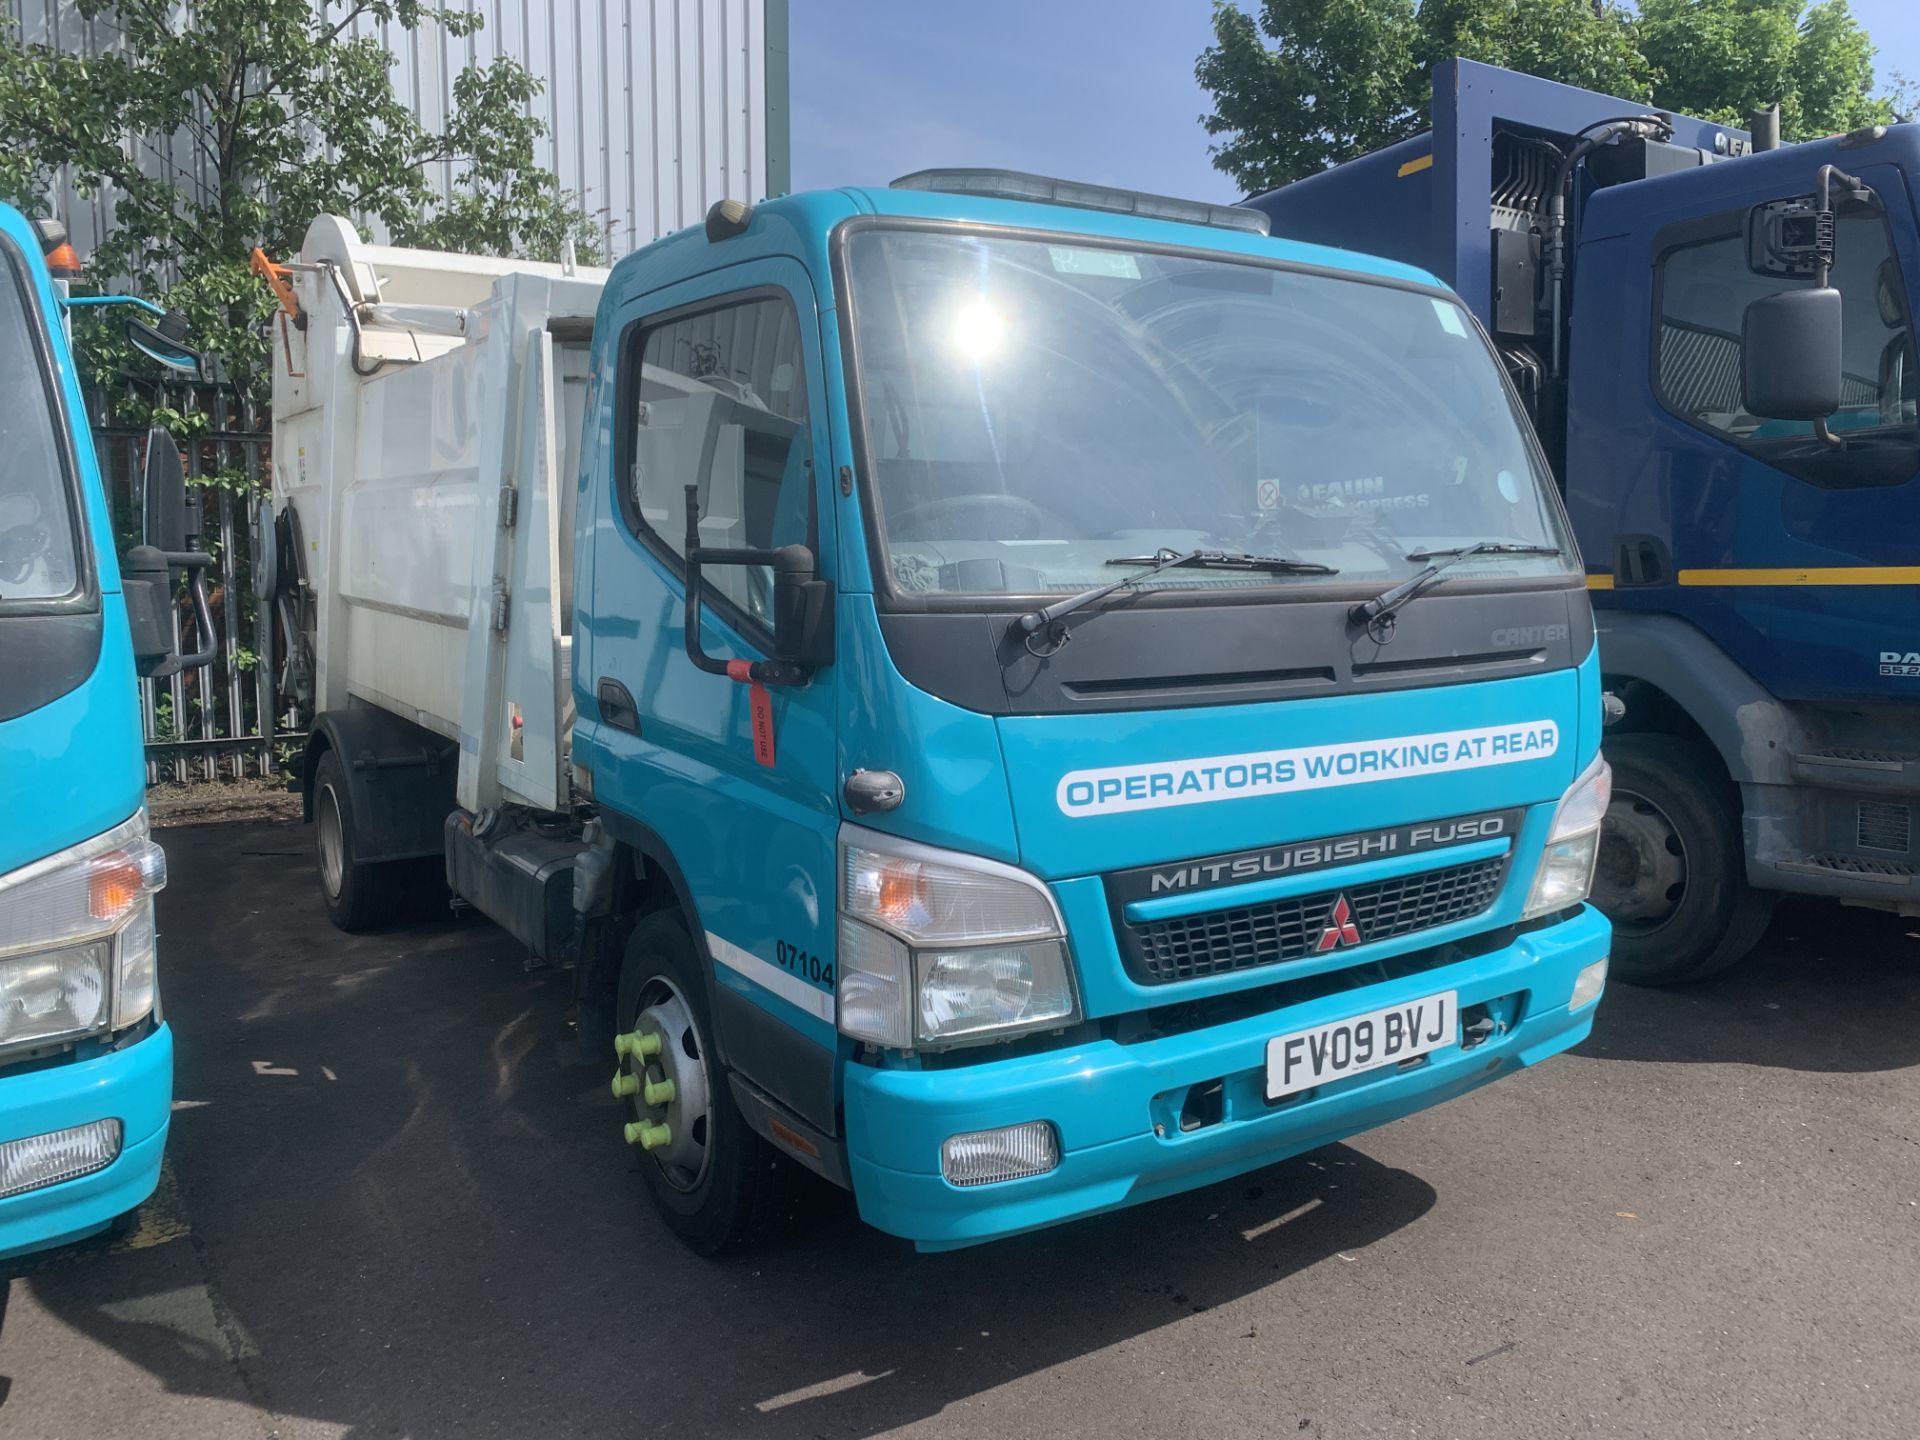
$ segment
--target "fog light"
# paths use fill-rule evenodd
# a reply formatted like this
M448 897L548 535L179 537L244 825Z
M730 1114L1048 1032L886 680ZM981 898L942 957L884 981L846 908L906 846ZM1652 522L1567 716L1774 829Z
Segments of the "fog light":
M1059 1140L1053 1126L1043 1120L989 1131L963 1133L946 1139L941 1148L942 1173L948 1182L956 1186L975 1186L1042 1174L1057 1168L1060 1162Z
M122 1146L122 1121L114 1118L0 1144L0 1198L74 1179L106 1168L117 1158Z
M1569 1011L1575 1011L1597 1000L1603 991L1608 971L1608 958L1604 957L1582 969L1576 977L1569 1006Z

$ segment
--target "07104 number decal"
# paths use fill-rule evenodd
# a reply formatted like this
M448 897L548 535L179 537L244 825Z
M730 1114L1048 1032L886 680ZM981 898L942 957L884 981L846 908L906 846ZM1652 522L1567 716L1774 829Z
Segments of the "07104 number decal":
M780 939L776 944L776 957L780 966L801 978L816 984L832 987L835 982L833 966L830 961L823 961L820 957L786 941Z

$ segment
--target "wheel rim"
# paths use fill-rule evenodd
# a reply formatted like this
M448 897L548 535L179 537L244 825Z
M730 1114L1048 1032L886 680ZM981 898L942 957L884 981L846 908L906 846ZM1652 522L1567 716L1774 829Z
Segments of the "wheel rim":
M337 898L342 891L345 869L345 854L344 833L337 797L331 786L321 788L317 817L317 850L322 882L328 897Z
M633 1058L627 1062L643 1084L672 1081L674 1097L662 1105L648 1106L644 1092L629 1100L638 1120L666 1124L671 1140L647 1152L672 1187L684 1192L699 1188L711 1165L711 1095L706 1045L691 1008L672 981L656 974L643 988L633 1029L662 1036L660 1051L643 1063Z
M1616 786L1603 826L1592 899L1618 930L1631 934L1646 934L1669 922L1684 902L1690 873L1687 851L1678 826L1656 802L1640 794Z

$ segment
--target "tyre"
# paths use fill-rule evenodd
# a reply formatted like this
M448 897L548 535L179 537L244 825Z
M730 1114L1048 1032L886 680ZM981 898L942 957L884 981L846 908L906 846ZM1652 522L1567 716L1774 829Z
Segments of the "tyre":
M642 918L628 940L618 988L617 1012L622 1036L616 1092L625 1084L639 1090L627 1096L629 1141L640 1150L640 1167L656 1209L670 1230L698 1254L712 1256L763 1241L777 1233L791 1215L793 1166L745 1122L712 1045L712 1022L702 962L678 914L667 910ZM658 1037L657 1048L644 1038L639 1046L654 1053L636 1054L625 1036Z
M393 916L402 893L400 866L394 862L366 863L359 861L358 829L344 770L336 752L330 749L322 754L315 771L313 801L316 859L323 897L335 926L352 934L376 928Z
M1662 985L1701 979L1726 969L1746 955L1765 933L1776 896L1753 888L1747 881L1738 792L1717 756L1698 742L1663 734L1631 733L1607 740L1603 748L1613 768L1612 800L1603 826L1592 900L1614 925L1610 973L1631 984Z

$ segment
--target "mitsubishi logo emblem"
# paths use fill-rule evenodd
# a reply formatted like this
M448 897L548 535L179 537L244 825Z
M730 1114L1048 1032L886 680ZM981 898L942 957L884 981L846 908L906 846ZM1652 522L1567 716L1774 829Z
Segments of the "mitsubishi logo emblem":
M1328 924L1321 934L1316 946L1316 953L1324 953L1345 945L1356 945L1361 943L1361 935L1353 919L1351 906L1346 895L1342 892L1336 899L1331 911Z

